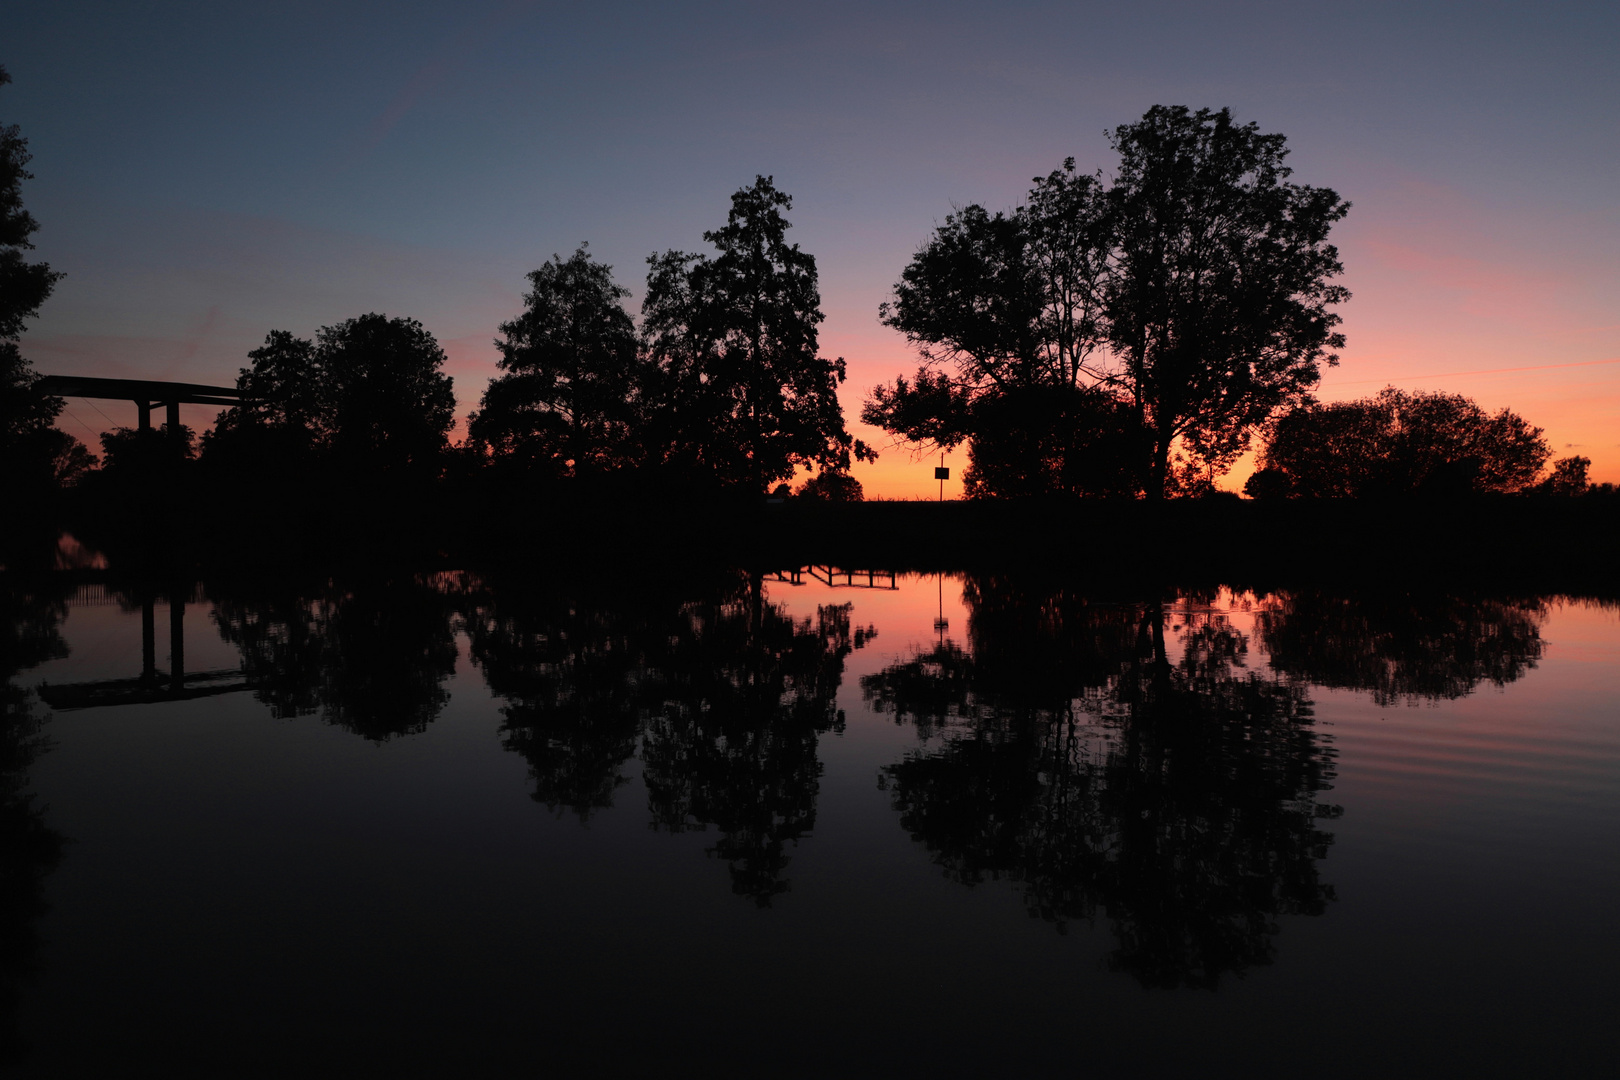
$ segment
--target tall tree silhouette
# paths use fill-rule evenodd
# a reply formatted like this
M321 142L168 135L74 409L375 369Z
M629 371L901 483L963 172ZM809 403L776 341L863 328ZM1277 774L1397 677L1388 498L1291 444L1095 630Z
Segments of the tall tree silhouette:
M1334 329L1341 319L1329 309L1349 298L1347 290L1330 282L1343 268L1327 234L1350 208L1333 190L1290 183L1285 137L1234 122L1229 111L1155 106L1140 121L1116 128L1111 140L1121 159L1109 196L1116 234L1116 264L1107 284L1108 333L1132 401L1151 439L1149 495L1168 493L1225 468L1247 447L1252 432L1282 408L1302 400L1318 381L1322 364L1334 365L1344 337ZM1179 445L1184 460L1172 463Z
M648 421L652 462L699 480L759 494L800 467L847 469L852 455L865 458L871 452L847 433L836 391L846 372L844 361L819 357L818 325L823 321L815 259L785 239L791 198L764 176L734 194L726 225L703 235L717 252L712 256L670 250L650 258L642 325L656 369L651 393L658 406Z
M372 313L320 329L316 339L317 360L329 386L332 449L339 460L354 462L368 469L431 469L437 465L455 416L452 378L441 371L446 357L436 341L417 320Z
M557 256L527 276L532 290L524 296L524 313L500 326L501 375L491 382L469 424L470 439L500 462L545 476L589 475L638 463L641 424L638 409L643 391L642 358L635 326L620 301L630 293L613 280L611 267L593 261L583 243L566 262Z
M971 437L967 490L969 497L1041 494L1134 494L1140 489L1132 417L1110 385L1098 351L1105 343L1104 290L1110 266L1112 229L1105 193L1096 177L1078 173L1072 158L1046 177L1037 177L1025 204L1011 213L992 214L976 204L948 217L904 270L893 300L880 308L881 321L905 334L925 362L914 377L874 388L861 417L921 449L950 448Z
M1200 490L1246 447L1253 431L1289 404L1303 400L1342 341L1331 308L1349 295L1330 281L1342 270L1327 233L1349 208L1333 191L1287 183L1285 139L1233 121L1229 112L1155 106L1137 123L1118 127L1111 138L1121 160L1112 186L1076 171L1072 161L1036 182L1023 207L994 215L976 204L950 216L907 266L879 318L907 336L925 364L916 377L873 389L862 418L920 446L970 441L980 493L1162 494Z
M20 351L18 340L28 319L34 318L62 275L43 262L29 262L25 253L33 249L31 238L40 226L22 204L22 181L33 177L25 167L32 158L17 125L0 125L0 458L6 465L0 472L0 499L15 505L77 480L95 461L83 444L52 426L65 405L61 398L44 394L37 388L38 377ZM0 88L12 82L9 73L0 66Z

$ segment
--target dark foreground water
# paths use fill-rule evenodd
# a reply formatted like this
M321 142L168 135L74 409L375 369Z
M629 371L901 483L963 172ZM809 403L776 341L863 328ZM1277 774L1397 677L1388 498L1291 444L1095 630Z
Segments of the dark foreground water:
M6 585L0 631L7 691L0 857L1 1050L36 1075L198 1074L1124 1076L1612 1076L1620 1042L1620 629L1615 606L1557 598L1296 591L1110 595L994 576L819 579L721 575L701 581L431 579L260 589Z

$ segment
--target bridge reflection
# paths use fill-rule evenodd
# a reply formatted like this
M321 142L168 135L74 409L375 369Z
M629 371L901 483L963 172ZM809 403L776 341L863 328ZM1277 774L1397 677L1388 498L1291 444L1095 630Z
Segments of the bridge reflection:
M184 671L184 618L186 599L184 594L176 592L168 597L170 653L169 671L158 670L156 663L156 597L149 595L142 600L142 670L138 677L59 684L42 683L38 690L40 698L55 711L70 711L89 708L193 699L247 690L242 671L236 669L189 672Z
M796 586L807 584L809 580L814 580L831 587L839 587L886 590L898 590L897 575L894 571L847 570L825 565L811 565L801 568L773 572L765 575L764 580L783 583Z

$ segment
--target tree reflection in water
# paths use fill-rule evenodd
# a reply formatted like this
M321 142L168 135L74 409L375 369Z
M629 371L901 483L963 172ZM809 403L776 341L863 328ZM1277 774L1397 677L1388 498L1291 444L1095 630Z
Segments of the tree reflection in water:
M1063 588L1031 589L1005 577L966 578L969 651L947 643L861 681L871 706L936 737L883 772L903 825L953 878L968 884L1003 878L1019 882L1030 912L1057 924L1106 917L1118 942L1109 962L1151 986L1215 986L1223 975L1269 962L1282 915L1320 913L1334 894L1316 870L1333 838L1319 826L1340 810L1317 799L1332 778L1332 752L1313 727L1309 697L1298 683L1249 667L1248 639L1202 597L1189 596L1171 605L1153 601L1100 603Z
M479 580L465 586L458 602L469 641L471 658L482 670L490 691L507 702L502 708L502 744L527 759L535 786L533 798L555 812L571 812L585 822L593 812L611 807L616 790L628 782L623 766L634 755L645 709L647 648L654 636L649 611L631 604L585 604L538 588L494 588Z
M224 639L241 650L243 673L255 696L282 719L319 713L324 720L375 742L426 730L449 699L443 683L453 672L457 655L450 600L437 582L409 580L390 583L369 582L346 589L330 588L311 594L291 588L277 592L225 592L215 595L214 619Z
M1398 593L1343 595L1307 590L1275 594L1256 614L1256 627L1273 669L1324 687L1369 691L1378 704L1461 698L1486 681L1500 688L1521 677L1539 661L1544 647L1539 632L1547 613L1546 601Z
M1517 678L1541 656L1542 602L1339 595L1307 590L1260 597L1251 614L1269 665L1210 595L1110 600L1013 576L980 574L963 580L969 620L966 648L948 640L861 680L867 702L918 730L924 745L882 772L904 826L957 881L1015 880L1032 912L1057 924L1105 918L1118 940L1111 962L1151 986L1206 985L1269 961L1282 916L1321 913L1334 894L1317 869L1333 838L1321 825L1340 811L1322 798L1333 777L1333 751L1313 723L1310 685L1364 689L1380 700L1448 698ZM315 714L375 741L426 729L446 702L457 616L491 689L502 701L501 741L528 762L537 802L583 820L613 805L638 756L652 826L666 832L717 829L713 852L728 862L734 890L765 906L788 888L789 848L813 829L821 772L819 738L844 724L835 701L847 656L876 631L852 625L851 604L821 606L813 617L796 618L764 596L759 576L731 573L674 585L592 593L466 576L277 594L220 594L214 618L238 649L252 690L281 717Z
M50 745L42 730L44 718L35 708L35 692L14 682L19 674L46 661L68 656L68 648L59 631L67 608L62 587L24 584L13 579L0 584L0 1064L14 1063L28 1051L18 1029L17 1016L23 984L35 974L39 945L35 922L46 910L43 894L45 876L60 862L64 838L48 825L28 788L31 765Z
M680 594L585 598L560 596L526 588L475 586L465 594L463 611L473 655L496 695L504 697L502 739L529 761L537 801L583 818L611 805L630 758L639 750L652 825L662 831L681 832L715 827L720 835L711 851L728 861L734 890L764 906L789 887L787 847L807 835L814 824L821 769L818 738L844 724L835 702L846 656L876 631L851 627L850 604L821 606L814 618L796 618L764 598L759 578L735 573Z

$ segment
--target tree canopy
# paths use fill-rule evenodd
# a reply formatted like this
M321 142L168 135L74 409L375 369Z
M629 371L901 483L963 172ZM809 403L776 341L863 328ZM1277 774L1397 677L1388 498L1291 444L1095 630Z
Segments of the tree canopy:
M1403 391L1390 386L1374 396L1348 402L1300 405L1279 418L1267 435L1258 469L1245 486L1253 497L1297 496L1331 498L1426 494L1519 493L1534 484L1551 451L1538 429L1505 407L1492 415L1463 395Z
M835 389L847 377L844 359L828 360L819 355L818 326L823 321L815 258L785 240L791 199L766 176L735 192L726 225L703 235L716 251L712 256L671 250L650 257L642 327L650 360L648 430L650 463L666 471L760 494L801 467L847 469L852 457L876 456L847 433Z
M22 205L21 182L33 176L25 167L32 158L17 125L0 125L0 340L15 340L21 333L27 319L34 317L62 275L43 262L28 262L24 254L33 248L31 237L39 228L38 223ZM9 73L0 67L0 87L12 82Z
M527 276L531 286L522 315L499 326L500 374L486 389L480 410L469 419L469 435L475 444L498 460L518 462L527 469L554 476L582 475L638 463L639 411L643 388L642 355L634 322L620 301L630 293L613 280L611 267L592 260L584 243L566 261L557 256Z
M22 204L21 183L33 176L24 168L32 158L17 125L0 125L0 459L5 461L3 484L7 498L39 493L75 480L94 464L94 458L80 442L53 426L65 402L38 390L39 378L19 349L18 340L28 319L34 318L62 275L43 262L29 262L25 253L34 247L30 239L40 226ZM0 66L0 88L11 82L10 74Z
M240 466L273 453L280 469L300 468L311 453L353 470L430 472L436 469L453 423L455 402L451 377L441 371L446 357L433 336L417 320L372 313L321 328L313 342L279 330L269 332L262 347L249 353L252 366L240 370L237 385L245 400L223 413L204 445L205 457Z
M1201 472L1224 471L1248 445L1252 433L1279 409L1304 400L1345 341L1329 308L1349 298L1347 290L1330 282L1344 269L1327 234L1350 208L1333 190L1290 184L1285 136L1260 133L1257 124L1237 125L1229 112L1155 106L1138 123L1117 128L1111 140L1120 157L1119 175L1109 194L1114 217L1115 265L1107 286L1109 335L1128 391L1151 437L1149 491L1170 491ZM1179 444L1183 457L1178 469L1172 460Z
M1038 177L1023 206L996 215L974 204L948 217L908 265L879 316L916 346L925 369L915 379L874 389L862 417L912 444L950 446L967 439L1003 445L981 473L1048 477L1039 487L1088 493L1121 487L1112 469L1078 488L1064 478L1052 447L1071 441L1095 444L1098 435L1078 428L1104 416L1135 465L1134 487L1152 496L1204 488L1246 448L1253 433L1281 409L1304 399L1343 342L1331 307L1349 297L1332 279L1343 270L1327 233L1350 208L1332 190L1288 183L1286 139L1234 121L1229 112L1155 106L1138 122L1116 128L1110 139L1121 160L1112 185L1076 171L1072 158L1046 177ZM1028 456L1018 461L993 424L1041 389L1090 394L1093 400L1024 442ZM1113 422L1114 402L1128 405L1132 424ZM1015 493L986 482L981 494ZM1010 399L982 412L977 406L999 397Z

